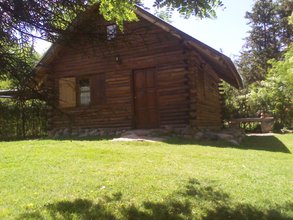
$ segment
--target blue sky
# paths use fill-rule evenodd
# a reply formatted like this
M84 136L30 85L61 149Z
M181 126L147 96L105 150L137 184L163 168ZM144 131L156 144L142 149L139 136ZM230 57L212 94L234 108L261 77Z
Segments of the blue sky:
M226 55L232 58L235 56L239 55L241 48L244 43L244 39L249 29L247 21L244 17L246 11L250 11L253 4L253 0L222 0L223 4L225 5L225 9L217 9L217 19L202 19L202 20L192 17L187 20L182 18L175 12L172 19L172 24L179 29L201 41L217 50L222 51ZM36 50L40 53L44 53L50 44L45 42L39 41L36 44ZM155 0L146 0L146 5L150 6Z

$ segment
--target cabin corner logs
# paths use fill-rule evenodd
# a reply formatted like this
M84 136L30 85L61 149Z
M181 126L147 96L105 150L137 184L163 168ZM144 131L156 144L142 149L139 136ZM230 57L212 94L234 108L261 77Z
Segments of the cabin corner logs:
M95 44L84 36L75 37L76 43L61 47L51 63L46 84L49 89L53 102L58 108L49 107L48 116L48 127L53 131L65 129L72 131L82 129L112 129L158 128L162 127L183 128L187 127L196 128L217 128L221 127L221 107L219 89L219 78L210 65L190 45L142 18L138 22L126 24L124 33L118 33L116 38L101 44ZM83 107L79 102L78 82L80 78L89 79L91 91L91 102ZM102 76L103 80L98 83L96 79ZM101 96L99 87L103 87ZM82 39L82 43L78 43Z

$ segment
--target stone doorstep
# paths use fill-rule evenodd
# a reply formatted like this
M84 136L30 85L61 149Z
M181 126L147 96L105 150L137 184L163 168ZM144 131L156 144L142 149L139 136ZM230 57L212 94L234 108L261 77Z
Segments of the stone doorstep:
M149 142L161 142L165 140L166 139L154 137L149 137L137 138L133 138L121 137L119 138L115 138L111 140L114 142L121 141L130 142L134 141Z
M156 132L160 131L160 129L140 129L136 130L130 130L125 132L121 134L121 137L117 138L115 138L111 141L142 141L153 142L157 142L166 140L166 138L161 137L157 137Z

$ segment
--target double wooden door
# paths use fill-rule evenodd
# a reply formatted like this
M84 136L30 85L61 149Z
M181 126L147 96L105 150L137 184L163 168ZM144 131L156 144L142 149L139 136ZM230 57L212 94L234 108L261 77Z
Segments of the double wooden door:
M157 128L159 125L159 117L157 95L156 79L156 75L155 68L148 68L150 69L134 70L134 94L135 114L136 128L142 129L153 128Z

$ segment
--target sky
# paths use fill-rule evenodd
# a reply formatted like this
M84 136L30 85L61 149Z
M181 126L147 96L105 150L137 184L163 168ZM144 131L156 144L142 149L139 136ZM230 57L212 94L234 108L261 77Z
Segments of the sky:
M219 51L232 58L238 55L244 43L244 39L247 35L247 31L249 30L249 26L247 25L247 21L244 17L246 11L251 11L253 0L222 0L225 8L217 10L217 19L200 19L193 17L186 19L181 18L177 13L174 13L172 19L171 17L172 23L171 24L186 33L208 45ZM37 41L35 45L38 53L43 54L47 50L50 45L48 42L41 41ZM145 5L150 7L155 0L145 0Z
M251 11L253 0L222 0L224 5L225 5L225 9L221 9L217 10L217 19L202 19L190 18L187 20L182 19L177 14L173 19L172 25L173 25L186 33L219 51L221 50L226 56L232 57L238 55L244 43L244 39L247 35L249 28L247 24L247 19L244 18L246 11Z

